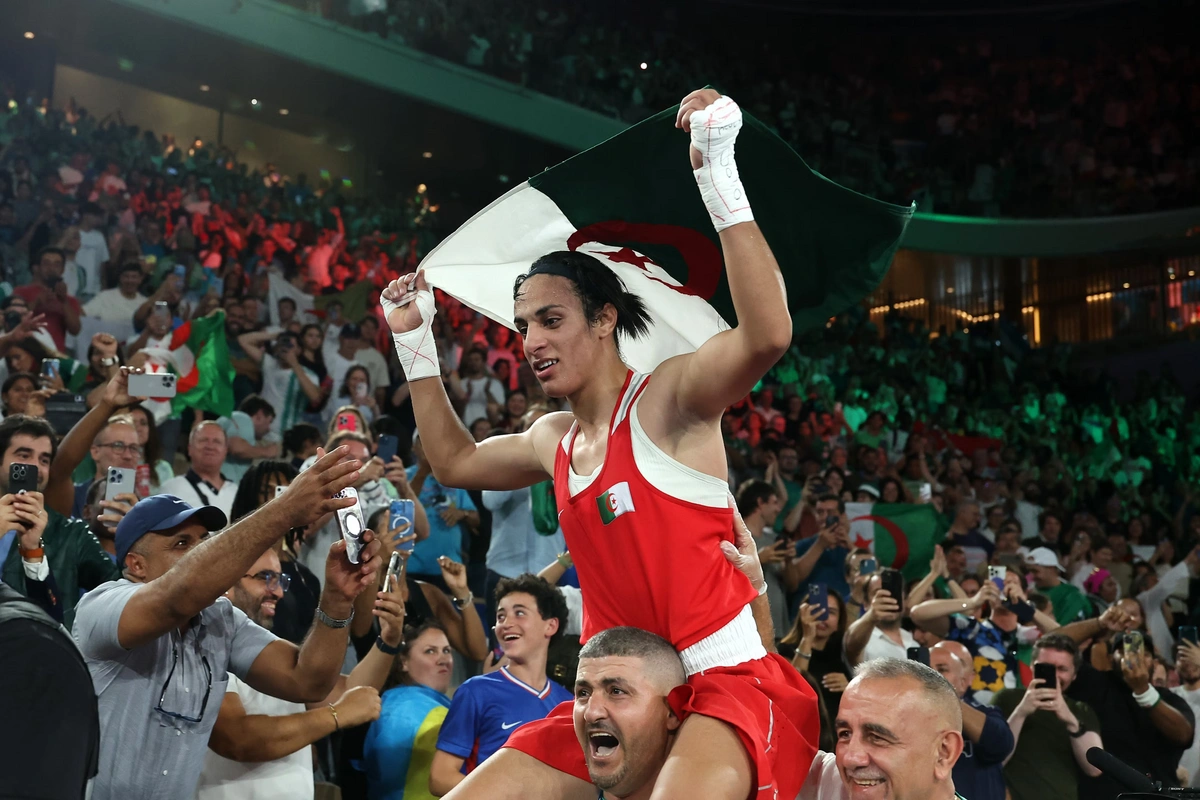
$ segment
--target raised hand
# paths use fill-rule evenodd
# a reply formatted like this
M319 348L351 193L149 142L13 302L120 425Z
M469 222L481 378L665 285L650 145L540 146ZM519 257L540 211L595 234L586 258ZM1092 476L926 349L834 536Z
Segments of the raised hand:
M394 585L377 592L377 596L372 613L380 622L380 636L389 647L397 647L403 640L403 633L406 611L402 591L398 585ZM397 581L398 577L392 580Z
M453 597L462 601L471 594L468 586L465 566L444 555L438 558L438 563L444 581Z
M381 301L385 300L393 306L384 305L387 316L387 323L393 333L404 333L418 328L422 323L422 312L412 300L416 298L417 292L429 290L428 284L421 273L410 273L390 282L381 295Z
M133 374L141 374L146 371L139 367L121 367L106 384L103 396L104 400L116 408L121 408L133 405L147 399L144 397L131 396L128 392L128 375Z
M348 451L344 445L326 453L322 448L318 448L318 459L309 469L302 473L290 484L286 493L286 503L281 504L286 513L287 528L298 528L305 527L338 510L352 506L355 501L351 498L334 498L343 489L351 486L358 480L360 463L353 459L342 461Z

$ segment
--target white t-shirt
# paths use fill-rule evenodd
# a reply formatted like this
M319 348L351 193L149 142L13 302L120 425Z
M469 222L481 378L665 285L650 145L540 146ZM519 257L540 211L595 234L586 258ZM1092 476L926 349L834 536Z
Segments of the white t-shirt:
M293 370L282 365L271 354L264 354L262 362L263 387L261 396L275 409L275 416L272 421L271 430L275 435L287 430L296 424L309 405L309 400ZM316 385L320 383L316 374L306 367L301 367L307 377Z
M356 362L366 368L370 377L372 390L389 387L391 380L386 359L378 350L368 347L359 350L355 357Z
M842 800L850 796L844 784L836 764L836 754L818 751L810 767L809 773L802 786L795 800Z
M863 662L880 658L894 658L902 660L907 659L907 648L919 646L917 642L907 630L899 627L902 645L898 645L879 628L875 627L872 631L870 638L862 653L861 660Z
M337 396L347 373L352 366L359 364L357 358L347 359L335 351L331 352L326 350L323 354L328 375L332 383L332 392L328 402L332 405L339 402Z
M230 480L225 480L219 490L214 491L212 487L201 479L200 486L207 500L198 493L185 474L177 476L163 483L160 487L160 494L172 494L187 502L192 506L210 505L220 508L229 518L238 487L238 483Z
M90 231L80 231L80 248L76 254L75 260L86 276L86 285L80 288L81 294L92 298L101 291L100 265L109 260L110 256L105 237L101 231L95 229Z
M310 747L304 746L295 752L274 761L245 763L232 761L206 749L204 767L197 787L196 800L267 800L271 798L310 800L314 795L314 780ZM226 692L236 694L248 715L285 716L305 712L305 705L283 700L261 693L231 674Z
M82 307L86 315L99 318L108 321L130 321L136 312L147 299L138 293L131 299L125 297L117 288L102 291Z

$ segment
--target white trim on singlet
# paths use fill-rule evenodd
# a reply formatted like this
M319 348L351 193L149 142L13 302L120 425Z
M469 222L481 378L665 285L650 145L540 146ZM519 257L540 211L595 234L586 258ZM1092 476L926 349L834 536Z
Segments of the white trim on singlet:
M628 416L630 423L632 448L636 467L643 477L659 491L684 501L715 508L725 508L728 504L728 482L684 465L667 454L652 441L641 425L637 409L641 398L636 393L650 376L635 374L620 402L614 418L613 429ZM603 461L590 475L579 475L568 462L568 486L570 495L574 497L591 485L603 467ZM576 421L561 442L566 454L570 456L572 443L578 429Z

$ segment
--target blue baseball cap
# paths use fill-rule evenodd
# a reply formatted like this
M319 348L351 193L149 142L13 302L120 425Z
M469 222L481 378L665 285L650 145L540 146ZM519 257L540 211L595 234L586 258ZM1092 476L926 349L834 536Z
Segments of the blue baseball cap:
M194 517L210 531L220 530L227 525L227 517L220 508L206 505L195 507L175 495L163 494L148 497L137 502L118 524L115 535L117 565L123 570L126 556L133 545L148 533L169 530Z

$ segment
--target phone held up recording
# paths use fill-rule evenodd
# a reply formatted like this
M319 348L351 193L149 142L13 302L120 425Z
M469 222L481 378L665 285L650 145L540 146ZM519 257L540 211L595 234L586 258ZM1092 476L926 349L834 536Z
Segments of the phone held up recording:
M346 545L346 551L349 561L356 565L360 563L360 555L364 545L363 538L366 526L357 492L353 487L347 487L334 496L338 499L352 498L355 504L347 508L338 509L336 515L338 526Z

